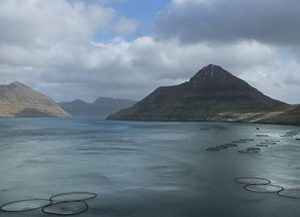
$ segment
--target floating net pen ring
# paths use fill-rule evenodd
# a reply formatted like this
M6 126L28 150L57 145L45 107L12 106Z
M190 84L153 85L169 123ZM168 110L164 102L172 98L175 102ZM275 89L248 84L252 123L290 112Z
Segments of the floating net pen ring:
M300 188L291 188L289 189L284 189L280 191L277 192L278 196L286 198L295 199L300 199Z
M249 185L251 184L255 184L266 185L271 184L271 181L265 178L253 177L236 177L234 180L234 182L241 184Z
M280 186L276 185L266 184L268 185L264 184L247 184L249 185L245 185L244 188L245 190L257 193L276 193L280 191L284 190L284 188Z
M66 193L62 193L54 195L50 197L50 201L55 202L59 202L76 201L84 201L93 199L97 197L97 195L96 193L88 192L70 192Z
M60 202L51 204L47 206L43 207L42 212L43 212L47 214L64 216L77 215L81 214L87 211L88 209L88 205L86 202L82 201L67 201L63 202Z
M47 199L29 199L25 200L21 200L8 203L5 204L0 207L0 211L7 212L21 212L30 211L42 208L52 203L51 202L51 201Z
M260 152L257 150L239 150L238 152L242 154L256 154Z

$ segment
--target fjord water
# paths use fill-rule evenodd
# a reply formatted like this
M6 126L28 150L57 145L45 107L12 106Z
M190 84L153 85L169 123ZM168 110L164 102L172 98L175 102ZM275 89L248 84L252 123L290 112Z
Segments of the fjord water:
M300 142L291 137L300 132L300 127L267 125L218 123L150 122L130 122L108 121L93 117L88 117L63 119L55 118L36 118L0 119L0 204L26 199L47 198L58 193L85 191L97 193L98 197L87 202L89 206L88 212L78 215L85 217L108 216L161 217L218 217L252 216L293 217L300 213L300 200L282 198L273 193L255 193L244 190L243 186L234 182L233 178L241 176L252 176L270 179L272 183L286 188L300 187ZM239 150L258 144L265 139L281 140L278 144L264 148L257 154L239 154ZM209 146L221 145L238 139L255 139L239 146L217 152L206 152ZM39 210L16 213L0 213L1 217L48 216ZM268 134L269 138L257 137L257 135ZM286 137L280 136L288 133Z

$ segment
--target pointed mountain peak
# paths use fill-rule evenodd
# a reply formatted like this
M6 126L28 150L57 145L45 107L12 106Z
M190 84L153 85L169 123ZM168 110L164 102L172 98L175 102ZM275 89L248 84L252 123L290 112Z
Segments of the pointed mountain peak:
M190 79L190 82L204 81L209 80L223 80L231 78L232 78L236 77L234 76L230 73L221 67L217 65L209 64L201 69L200 71Z
M16 81L11 83L9 84L11 85L24 85L20 82Z
M25 88L23 87L28 88L29 88L29 87L20 82L16 81L11 83L7 86L16 87L20 87Z
M32 89L30 87L23 84L19 82L15 82L8 84L0 85L0 116L3 117L55 117L66 117L70 115L60 108L50 97Z

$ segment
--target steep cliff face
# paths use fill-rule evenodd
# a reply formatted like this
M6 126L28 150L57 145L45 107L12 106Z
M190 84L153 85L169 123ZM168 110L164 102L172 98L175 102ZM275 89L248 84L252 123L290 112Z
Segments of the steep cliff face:
M215 121L250 121L266 112L275 112L284 110L290 105L273 99L265 95L244 81L233 75L219 66L213 65L208 65L202 69L187 82L175 86L167 87L161 87L155 90L155 91L132 107L128 109L123 110L108 117L108 119L119 120L176 120Z
M50 116L59 117L66 117L70 115L61 108L49 97L32 89L27 86L19 82L15 82L8 85L0 85L0 117L52 117Z

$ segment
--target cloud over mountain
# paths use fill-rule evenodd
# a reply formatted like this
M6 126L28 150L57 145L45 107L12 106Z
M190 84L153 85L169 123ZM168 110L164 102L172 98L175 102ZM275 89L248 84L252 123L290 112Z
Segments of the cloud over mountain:
M133 20L128 17L121 16L112 4L103 1L55 0L48 1L40 0L2 0L0 6L0 83L8 83L19 80L49 95L58 101L67 101L78 97L89 101L100 95L111 97L140 99L158 86L171 85L184 81L202 66L212 63L225 67L272 97L293 103L300 102L298 94L300 87L297 82L300 78L300 50L297 44L299 30L296 26L298 20L296 12L299 7L299 2L290 0L251 1L217 0L210 1L202 0L175 0L159 12L153 24L155 30L139 37L139 28L143 25L142 20ZM126 1L118 1L118 4L126 4Z

